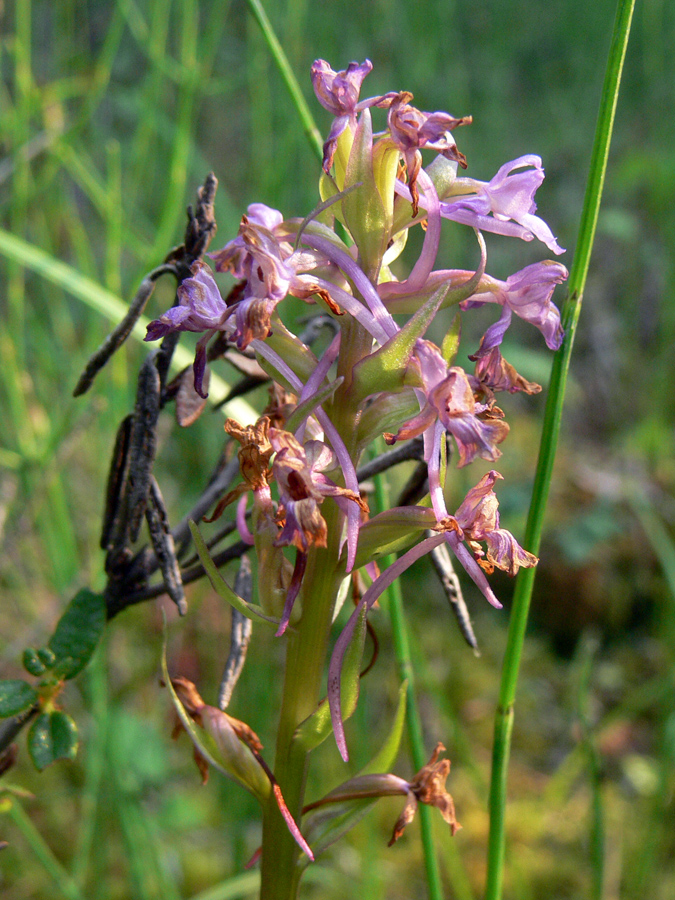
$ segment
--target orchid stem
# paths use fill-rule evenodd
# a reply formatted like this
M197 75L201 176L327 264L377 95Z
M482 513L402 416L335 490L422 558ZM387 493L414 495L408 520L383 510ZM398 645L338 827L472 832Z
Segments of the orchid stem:
M569 281L569 293L562 310L562 322L565 332L563 343L555 355L547 401L537 467L525 535L524 546L537 555L539 550L544 517L559 434L570 358L579 317L600 205L619 89L635 0L619 0L603 87L575 256ZM535 569L521 569L516 583L502 671L499 699L495 720L491 786L489 801L490 827L486 894L486 900L499 900L502 896L505 850L505 819L507 778L517 681L534 580Z

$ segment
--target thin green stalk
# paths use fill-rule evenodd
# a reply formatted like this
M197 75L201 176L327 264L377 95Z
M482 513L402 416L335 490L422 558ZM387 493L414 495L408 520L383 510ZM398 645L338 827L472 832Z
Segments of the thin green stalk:
M189 158L192 147L192 125L196 111L195 102L200 76L198 62L199 4L192 0L184 0L181 4L181 31L180 62L184 76L181 80L176 106L177 112L174 128L174 138L169 169L168 184L152 250L149 255L148 260L160 259L175 236L179 224L182 220L180 212L185 191Z
M569 281L569 293L562 310L562 321L565 332L563 343L554 360L547 401L534 485L525 535L525 547L536 554L540 546L544 515L549 491L562 414L568 369L583 296L601 199L621 76L635 0L619 0L601 99L575 257ZM503 665L498 707L495 718L491 789L489 801L490 823L486 900L500 900L502 895L505 846L505 822L507 778L517 681L535 574L534 568L520 571L516 584Z
M583 636L579 654L580 672L577 705L583 749L586 754L591 795L590 852L592 875L592 883L591 896L592 900L602 900L605 875L605 814L601 788L602 776L601 758L596 743L589 711L590 684L594 657L598 648L598 639L589 633Z
M89 865L95 837L97 816L101 790L103 785L106 762L106 744L109 718L107 676L107 636L105 632L103 638L88 669L87 673L92 711L92 715L95 727L87 742L87 753L85 757L85 780L80 802L81 811L72 866L72 876L83 890L86 884Z
M406 713L406 723L414 770L419 771L428 761L428 754L425 748L421 719L417 703L415 687L415 679L407 627L404 610L400 581L396 580L390 587L383 598L390 617L396 657L401 680L407 680ZM443 900L443 891L435 843L433 835L432 808L421 804L418 810L420 818L422 844L428 890L429 900ZM390 507L387 488L383 478L379 477L375 479L376 491L376 502L379 511ZM392 555L383 559L383 569L395 562L396 557Z
M32 821L18 801L13 800L9 813L11 818L23 836L30 848L49 875L60 894L68 900L85 900L84 896L61 863L55 856L34 825Z
M248 6L259 25L272 56L288 89L306 135L319 160L323 160L323 143L318 129L286 55L278 39L263 7L260 0L247 0Z

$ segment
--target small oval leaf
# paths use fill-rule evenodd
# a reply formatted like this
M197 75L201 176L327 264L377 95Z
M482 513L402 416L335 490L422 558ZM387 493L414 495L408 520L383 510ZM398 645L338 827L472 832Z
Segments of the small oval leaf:
M22 661L25 669L32 675L38 677L46 672L46 666L40 658L36 649L34 648L26 648L23 653Z
M28 749L34 764L39 771L43 771L47 767L54 762L61 759L74 759L77 753L78 745L78 737L77 726L71 717L61 711L54 711L50 713L43 713L36 719L31 728L28 737Z
M93 654L105 626L106 618L105 600L102 595L95 594L86 588L77 593L68 606L58 623L54 634L47 645L55 657L55 670L63 680L71 679L84 668Z
M6 680L0 681L0 718L4 718L15 715L32 706L38 700L38 696L35 690L26 682L20 679L14 680Z

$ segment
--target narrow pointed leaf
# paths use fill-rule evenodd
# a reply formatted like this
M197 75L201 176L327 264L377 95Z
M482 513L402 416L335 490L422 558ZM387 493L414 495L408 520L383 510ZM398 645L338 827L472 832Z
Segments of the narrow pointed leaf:
M359 693L360 673L366 634L366 613L365 608L356 627L354 638L345 656L341 679L341 704L343 721L349 718L355 711ZM308 752L323 742L332 732L331 716L328 701L324 698L315 712L297 727L294 739Z
M355 368L355 382L359 391L364 397L376 392L401 390L409 381L408 366L416 341L423 336L441 305L449 289L448 285L442 285L395 335L380 348L363 359Z
M316 857L356 825L376 802L376 798L363 798L346 800L319 807L308 814L303 829ZM369 763L360 771L359 776L381 773L386 773L393 765L399 750L405 719L407 681L400 686L397 708L392 727L382 747Z
M361 115L354 137L346 173L345 184L346 189L357 183L362 183L358 188L342 200L342 207L347 226L358 247L362 266L366 272L376 272L379 268L384 250L390 234L391 220L387 215L375 181L373 169L373 146L372 123L370 112L366 108Z
M420 506L413 507L396 507L378 514L361 526L355 566L358 568L384 555L397 551L422 537L426 530L436 526L436 516L432 509Z
M291 415L287 420L284 427L286 431L295 432L305 419L321 404L331 397L344 381L344 378L341 376L323 387L302 403L297 406Z
M259 771L259 776L253 778L249 777L244 778L230 766L226 766L222 758L215 741L204 729L198 728L187 713L173 687L166 662L166 627L165 630L161 661L164 681L168 689L177 714L182 724L196 749L206 762L222 774L238 783L256 797L263 804L269 795L271 786L263 770L256 765L257 769L252 771ZM246 746L242 744L242 752L249 752ZM250 753L252 762L256 759Z
M199 558L216 593L223 599L249 619L264 621L275 626L279 626L279 620L267 616L258 605L247 602L236 593L227 583L220 574L210 555L208 548L196 524L190 520L189 526Z

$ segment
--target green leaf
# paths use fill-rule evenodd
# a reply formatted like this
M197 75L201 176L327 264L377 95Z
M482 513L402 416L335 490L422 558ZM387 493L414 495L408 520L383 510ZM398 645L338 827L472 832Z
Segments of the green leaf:
M397 707L393 723L389 733L384 743L378 752L365 767L360 770L359 775L364 775L388 772L394 763L398 754L405 722L408 681L406 679L400 686Z
M78 737L77 726L71 717L61 711L41 714L32 725L28 737L28 748L33 762L38 771L42 771L54 762L61 759L74 759L77 753L78 745Z
M347 800L319 807L308 814L303 830L315 856L317 856L356 825L378 800L370 798ZM397 708L392 727L381 749L358 774L367 775L387 772L393 765L399 750L405 720L407 681L400 686Z
M381 392L363 411L357 429L357 444L359 449L363 450L376 438L388 431L397 431L402 423L416 415L420 412L419 403L415 394L411 388L406 388L398 393Z
M261 607L255 604L248 603L233 590L222 577L211 557L207 546L196 524L190 519L189 525L198 555L212 586L218 595L249 619L256 620L260 619L271 625L278 626L279 620L265 615Z
M413 507L395 507L378 514L360 528L355 568L356 569L389 553L395 552L423 537L425 531L436 526L437 521L433 510L422 506Z
M22 660L24 668L32 675L38 677L46 672L46 667L44 663L40 658L36 649L34 648L26 648L23 653Z
M364 608L355 629L355 633L344 658L341 677L341 707L343 721L349 718L356 709L359 692L361 664L366 633L366 611ZM296 730L294 737L307 752L311 751L325 740L332 732L331 716L328 701L324 699L312 715L303 721Z
M304 384L318 366L318 360L314 353L295 335L287 329L276 312L271 319L272 332L265 340L266 344L282 358ZM281 373L257 352L256 358L261 367L275 380L294 393L297 388L289 384Z
M38 699L38 694L27 682L20 679L14 680L6 680L0 681L0 718L4 718L15 715L32 706Z
M103 596L92 592L87 589L81 589L71 601L58 623L55 632L48 644L48 648L55 655L54 674L59 678L65 680L71 679L86 666L94 651L105 627L106 619L105 601Z
M363 397L383 391L398 391L410 382L410 377L414 372L409 372L409 365L416 341L423 336L444 300L449 291L449 285L445 284L440 287L398 332L378 350L367 356L354 367L354 380L358 390ZM416 378L419 384L419 373Z
M297 406L287 420L284 427L286 431L294 433L306 418L321 404L333 395L337 388L341 386L345 377L341 376L328 384L323 386L303 402Z

